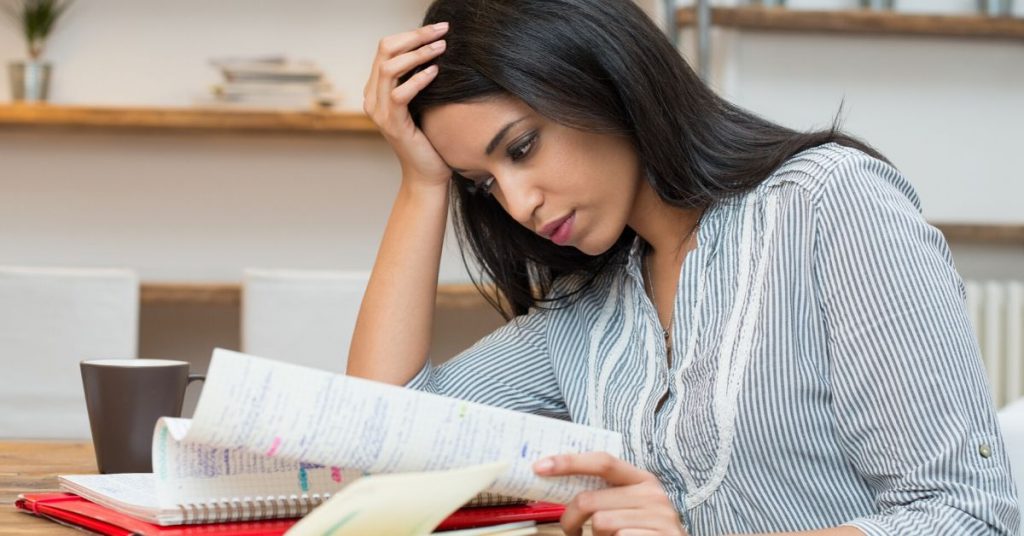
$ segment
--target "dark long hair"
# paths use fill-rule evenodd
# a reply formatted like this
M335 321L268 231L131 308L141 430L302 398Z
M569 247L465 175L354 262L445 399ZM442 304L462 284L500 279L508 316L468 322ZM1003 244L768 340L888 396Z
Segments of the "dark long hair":
M451 103L475 101L498 96L513 96L554 122L581 130L627 136L634 145L646 178L663 201L681 208L701 208L755 188L789 157L803 150L833 141L885 159L867 144L839 132L838 113L827 131L799 132L777 125L722 99L705 85L648 16L630 0L435 0L425 15L424 24L449 21L446 52L402 79L435 62L440 67L437 77L409 104L412 117L419 126L425 109ZM473 193L470 182L455 174L451 184L451 208L462 257L478 290L507 320L543 303L555 302L585 289L611 263L623 262L636 233L627 227L611 249L594 257L539 237L508 215L493 197ZM584 283L565 295L546 298L556 278L575 273ZM482 276L494 283L493 291L485 288L466 255L469 251Z

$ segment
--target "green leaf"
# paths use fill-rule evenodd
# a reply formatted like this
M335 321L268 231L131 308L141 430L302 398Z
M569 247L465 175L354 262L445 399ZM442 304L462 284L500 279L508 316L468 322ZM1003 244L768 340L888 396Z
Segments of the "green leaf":
M26 41L30 57L35 58L41 54L47 40L54 30L58 21L70 6L73 0L0 0L4 2L3 10L14 22L20 29Z

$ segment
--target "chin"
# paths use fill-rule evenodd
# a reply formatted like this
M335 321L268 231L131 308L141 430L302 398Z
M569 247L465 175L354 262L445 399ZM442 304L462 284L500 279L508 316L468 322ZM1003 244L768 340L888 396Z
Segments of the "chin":
M608 225L608 221L598 222L585 217L580 219L578 210L577 215L577 223L580 224L574 231L569 243L564 246L574 248L583 253L590 256L599 256L609 251L616 243L626 229L625 222L619 226ZM603 223L607 225L589 225L590 223Z
M577 244L572 244L570 245L585 254L591 256L597 256L605 253L611 249L615 244L617 240L617 237L609 239L602 238L597 240L588 240L584 239Z
M606 245L608 247L598 248L585 249L581 247L576 248L587 255L592 256L598 256L605 253L610 250L613 244L614 243Z

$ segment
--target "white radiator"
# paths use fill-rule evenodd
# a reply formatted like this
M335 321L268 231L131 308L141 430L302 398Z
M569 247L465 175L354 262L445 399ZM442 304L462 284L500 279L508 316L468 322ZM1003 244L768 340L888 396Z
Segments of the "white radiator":
M967 280L965 284L967 292L967 306L978 340L996 406L1002 407L1024 396L1024 281L981 281Z

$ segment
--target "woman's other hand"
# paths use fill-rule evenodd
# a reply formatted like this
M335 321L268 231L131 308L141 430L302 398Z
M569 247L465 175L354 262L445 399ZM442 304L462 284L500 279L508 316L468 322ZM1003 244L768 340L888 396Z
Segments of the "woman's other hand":
M678 514L656 477L652 474L606 453L592 452L588 453L558 455L540 460L533 465L534 471L541 476L591 475L601 477L612 487L600 490L581 492L569 503L561 519L561 525L567 535L576 536L581 534L583 524L590 518L594 536L686 535Z
M446 185L451 177L451 171L412 119L408 109L409 102L437 76L438 67L433 65L416 73L399 86L398 81L404 75L417 67L434 59L444 52L447 43L441 38L448 30L448 23L439 23L410 31L385 37L380 41L369 79L364 89L364 110L375 124L398 156L402 167L403 178L432 185Z

